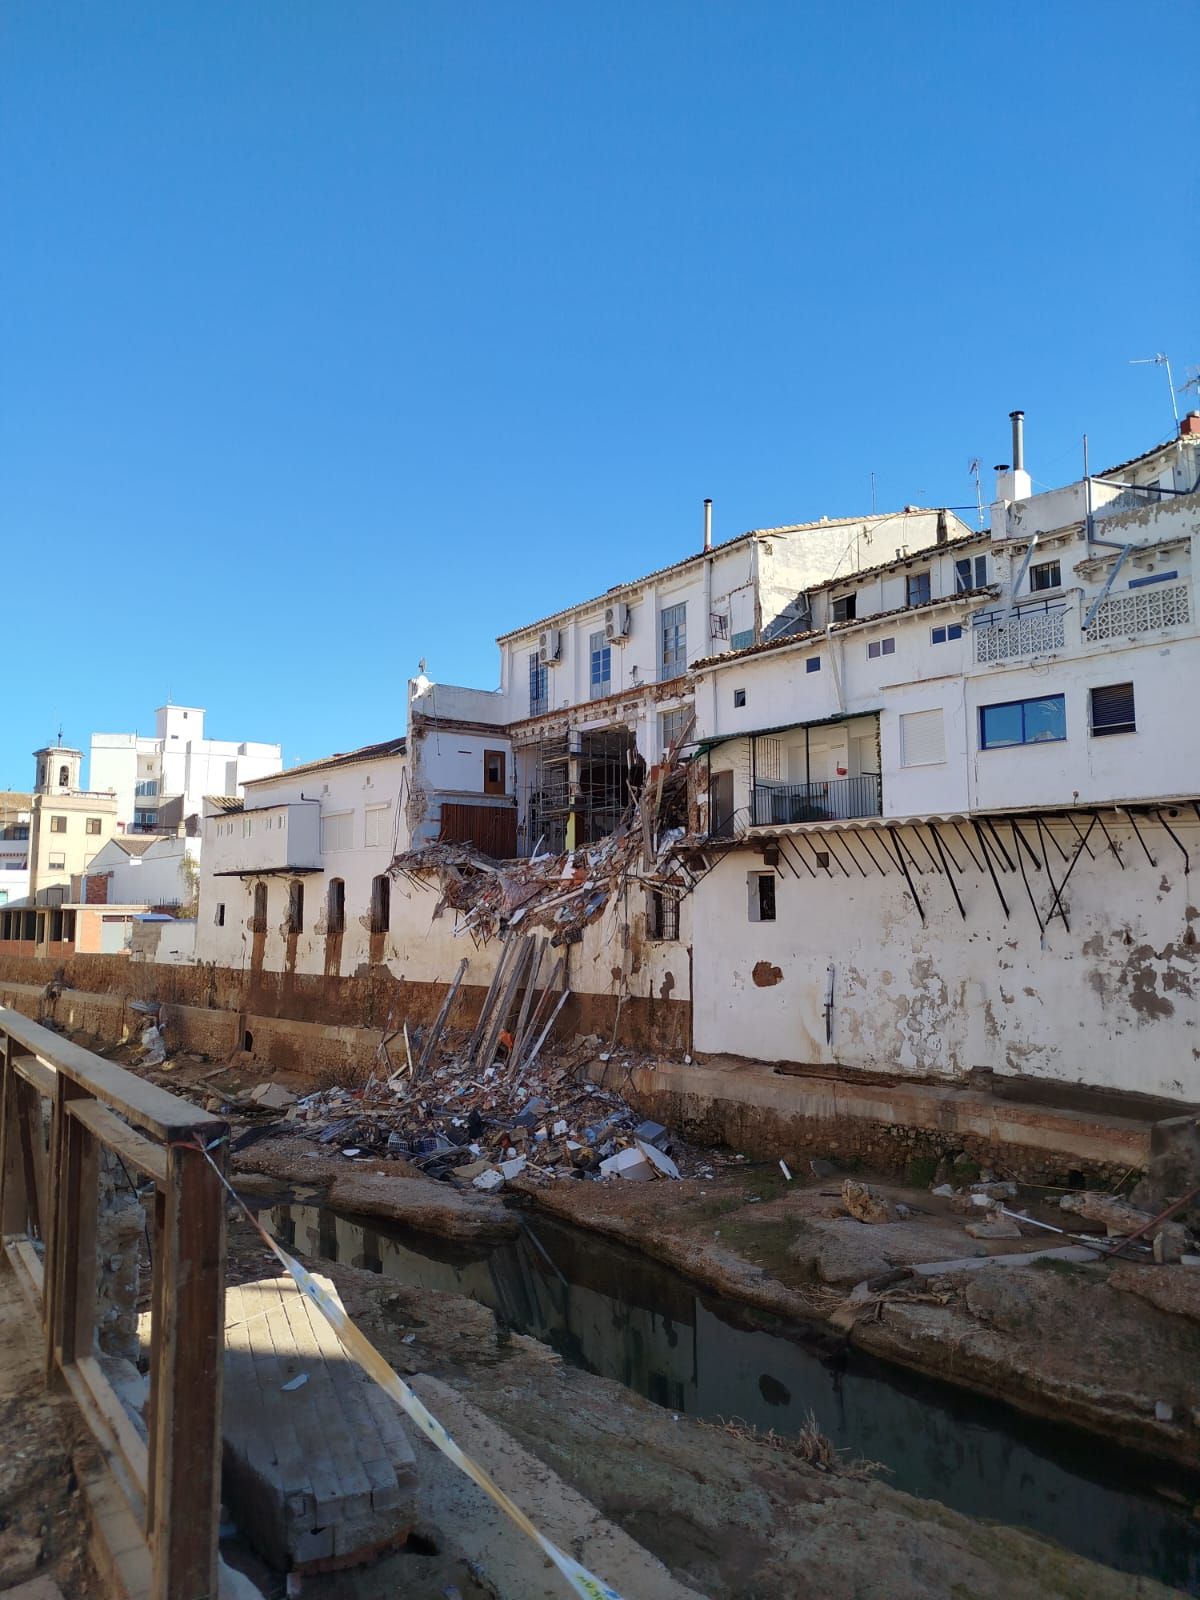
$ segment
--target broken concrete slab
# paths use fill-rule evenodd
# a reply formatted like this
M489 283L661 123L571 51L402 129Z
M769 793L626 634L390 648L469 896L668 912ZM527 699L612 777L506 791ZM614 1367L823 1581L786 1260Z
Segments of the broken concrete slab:
M453 1238L493 1238L514 1237L519 1230L516 1218L501 1205L472 1188L464 1191L420 1176L392 1177L390 1167L384 1175L358 1165L343 1166L329 1190L328 1202L332 1208L350 1214L382 1216L407 1223L417 1229Z
M282 1086L274 1083L264 1082L256 1086L250 1093L250 1100L261 1107L269 1109L285 1109L297 1104L298 1097Z
M353 1564L406 1539L415 1517L415 1457L394 1402L348 1358L331 1326L289 1276L229 1287L226 1299L223 1435L223 1496L249 1543L278 1570L315 1571ZM334 1299L340 1298L330 1279L317 1280Z
M1092 1262L1100 1259L1100 1252L1083 1246L1060 1246L1037 1250L960 1258L936 1262L913 1263L914 1272L924 1277L933 1277L957 1271L972 1270L994 1265L1009 1267L1025 1266L1040 1260L1053 1259L1078 1263Z
M997 1216L966 1224L965 1231L968 1236L977 1239L1020 1239L1022 1235L1019 1227L1015 1222L1004 1216Z

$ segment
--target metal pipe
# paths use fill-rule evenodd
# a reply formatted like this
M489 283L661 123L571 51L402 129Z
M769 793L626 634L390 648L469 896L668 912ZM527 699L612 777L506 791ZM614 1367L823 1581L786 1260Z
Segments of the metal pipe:
M704 498L704 551L710 551L712 547L712 498Z
M1023 428L1024 418L1024 410L1015 410L1009 414L1012 425L1012 465L1014 472L1024 470Z

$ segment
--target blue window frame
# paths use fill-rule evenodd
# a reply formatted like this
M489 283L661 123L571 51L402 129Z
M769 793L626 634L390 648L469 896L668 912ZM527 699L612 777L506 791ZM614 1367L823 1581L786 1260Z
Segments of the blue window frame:
M982 749L1003 748L1026 744L1062 741L1066 739L1065 698L1060 694L979 707L980 745Z
M817 656L808 658L806 662L806 673L812 673L820 671L821 667L821 658Z
M687 650L686 633L686 602L663 608L660 618L662 678L667 679L683 673L687 668L686 654Z
M936 645L955 640L961 639L963 630L960 624L950 624L945 626L934 627L931 631L931 643Z
M538 652L534 650L529 657L529 716L544 714L548 709L548 667L540 662Z
M598 631L590 635L590 698L595 699L607 696L611 691L611 648L603 631Z

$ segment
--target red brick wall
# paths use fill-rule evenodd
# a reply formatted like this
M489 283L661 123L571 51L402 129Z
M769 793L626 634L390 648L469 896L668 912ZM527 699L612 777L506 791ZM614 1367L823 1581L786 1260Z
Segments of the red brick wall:
M95 875L88 874L86 881L86 904L108 904L108 892L112 874L106 873Z

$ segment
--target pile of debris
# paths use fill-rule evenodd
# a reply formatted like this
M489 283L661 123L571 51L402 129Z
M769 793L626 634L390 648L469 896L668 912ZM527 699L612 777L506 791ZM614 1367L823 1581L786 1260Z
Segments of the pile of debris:
M386 1078L372 1077L362 1089L332 1088L298 1098L276 1084L262 1084L250 1096L261 1112L283 1112L283 1118L261 1132L291 1131L354 1160L402 1160L433 1176L489 1192L522 1174L534 1180L571 1177L643 1179L680 1177L666 1128L640 1118L617 1093L577 1077L580 1066L596 1054L600 1042L592 1036L532 1074L518 1073L500 1050L499 1060L476 1069L464 1049L416 1076L404 1069Z
M528 859L498 862L465 843L436 843L400 854L392 861L391 873L423 887L428 879L436 879L442 893L434 916L449 908L460 916L455 934L468 934L479 944L515 929L546 928L554 947L579 941L584 927L600 915L606 905L636 881L676 901L689 893L697 879L686 863L688 783L687 766L680 758L680 748L690 732L690 722L628 805L616 828L602 839L559 854L539 853L541 840Z

